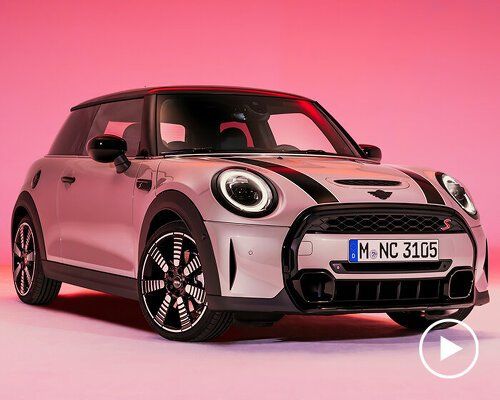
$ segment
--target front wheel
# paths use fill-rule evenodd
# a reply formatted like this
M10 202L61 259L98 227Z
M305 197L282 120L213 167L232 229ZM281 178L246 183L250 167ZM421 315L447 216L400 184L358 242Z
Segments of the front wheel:
M204 341L212 339L220 335L232 324L232 313L211 311L206 299L204 273L197 245L190 233L182 222L172 222L158 229L147 242L143 254L138 276L139 303L144 316L153 329L165 338L182 341Z
M430 311L419 311L397 312L393 312L387 313L392 320L404 327L412 330L423 331L429 327L434 322L444 319L454 319L462 322L471 312L474 306L471 307L454 310ZM457 324L449 321L436 326L436 329L446 329Z

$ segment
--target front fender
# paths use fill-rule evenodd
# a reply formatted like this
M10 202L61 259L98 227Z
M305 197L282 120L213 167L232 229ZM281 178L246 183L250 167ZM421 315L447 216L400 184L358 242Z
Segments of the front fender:
M202 217L196 206L187 196L180 192L175 190L167 190L158 194L150 205L146 213L142 224L139 241L139 263L140 263L147 239L149 230L154 217L163 211L169 211L175 213L185 224L191 233L200 251L200 258L205 271L205 281L207 294L212 295L220 295L221 291L217 267L212 245L211 240Z
M22 191L19 196L14 206L11 221L11 247L12 247L18 220L24 211L25 210L31 219L33 223L37 240L38 238L39 253L42 259L46 259L46 253L45 244L42 227L40 221L35 203L31 195L26 191Z

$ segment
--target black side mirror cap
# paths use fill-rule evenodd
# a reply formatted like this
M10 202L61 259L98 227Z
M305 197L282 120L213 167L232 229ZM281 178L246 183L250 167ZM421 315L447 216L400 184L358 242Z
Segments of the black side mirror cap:
M359 146L363 152L363 156L368 159L378 162L380 162L382 158L382 153L380 148L376 146L367 144L360 144Z
M131 164L125 154L127 150L127 143L123 138L113 135L103 135L92 138L87 144L87 151L90 157L94 160L101 163L107 163L114 162L118 174L119 173L123 173L129 168Z

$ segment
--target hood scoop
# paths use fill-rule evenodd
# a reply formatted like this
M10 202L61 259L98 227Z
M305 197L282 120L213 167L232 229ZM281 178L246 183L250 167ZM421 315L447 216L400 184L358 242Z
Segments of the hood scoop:
M354 186L387 187L391 187L400 186L402 182L390 180L366 179L342 179L338 180L333 181L339 185Z

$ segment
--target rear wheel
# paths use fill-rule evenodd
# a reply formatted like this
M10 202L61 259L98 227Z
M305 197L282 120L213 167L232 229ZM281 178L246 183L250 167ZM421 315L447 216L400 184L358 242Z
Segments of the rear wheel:
M431 311L420 311L398 312L394 312L388 313L388 316L397 323L402 326L412 330L423 331L433 323L443 319L454 319L460 321L462 321L469 315L474 306L466 308L453 310ZM457 323L447 322L436 326L436 329L446 329L455 325Z
M172 340L189 341L203 341L213 339L222 333L232 324L232 313L211 311L206 299L204 272L197 246L195 241L183 223L179 222L173 222L165 225L155 232L148 241L143 254L138 276L139 301L145 317L154 330L164 337Z
M13 256L12 261L14 286L19 298L24 302L28 304L49 304L58 294L62 283L46 277L43 272L39 252L39 243L30 217L26 216L22 218L17 227L13 243Z

